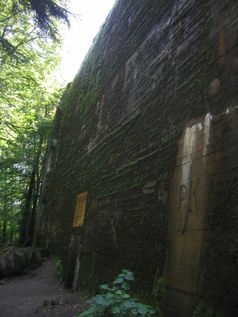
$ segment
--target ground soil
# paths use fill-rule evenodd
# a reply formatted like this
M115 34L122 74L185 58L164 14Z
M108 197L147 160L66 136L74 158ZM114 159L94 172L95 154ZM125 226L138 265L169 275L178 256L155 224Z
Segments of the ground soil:
M57 277L55 266L52 259L47 259L41 266L34 270L30 271L23 275L16 277L7 278L3 280L0 280L0 317L77 317L87 306L86 302L87 294L82 292L74 292L64 289L63 285Z

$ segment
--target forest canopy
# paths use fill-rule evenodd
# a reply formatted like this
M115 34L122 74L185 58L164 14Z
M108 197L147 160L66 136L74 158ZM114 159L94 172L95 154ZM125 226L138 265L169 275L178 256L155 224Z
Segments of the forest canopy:
M30 243L32 239L41 183L45 152L55 108L58 104L62 89L55 80L53 74L60 61L59 49L61 44L60 31L69 21L70 14L65 5L65 1L39 0L0 0L0 171L0 238L3 243L7 241L18 241L20 235L21 243Z

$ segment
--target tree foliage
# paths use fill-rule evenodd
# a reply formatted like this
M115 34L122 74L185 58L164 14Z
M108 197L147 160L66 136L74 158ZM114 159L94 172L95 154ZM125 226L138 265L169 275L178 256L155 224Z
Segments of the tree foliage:
M0 37L0 172L0 239L4 242L18 239L21 231L21 242L24 243L32 238L41 182L41 173L44 162L44 155L48 136L55 107L58 102L61 92L52 75L59 62L59 53L60 41L52 41L54 29L56 31L62 26L55 18L62 18L67 21L67 10L62 8L55 1L0 0L0 28L2 32Z
M53 23L53 19L59 19L65 21L68 25L69 23L69 15L70 15L69 11L54 1L50 0L20 0L19 3L23 5L23 7L27 9L27 11L29 11L34 13L34 18L35 22L44 33L48 34L52 37L55 38L55 27Z
M47 44L60 38L59 33L59 26L63 24L56 23L59 21L69 23L70 12L59 4L63 3L63 0L58 3L52 0L0 0L0 30L2 30L0 34L0 54L1 52L0 65L10 58L14 63L21 62L25 62L30 59L27 53L29 50L34 49L42 45L42 40L48 42Z

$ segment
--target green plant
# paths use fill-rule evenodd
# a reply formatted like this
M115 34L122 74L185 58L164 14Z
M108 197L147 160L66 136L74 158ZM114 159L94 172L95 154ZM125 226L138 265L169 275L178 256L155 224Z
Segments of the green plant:
M152 292L152 296L160 303L161 303L165 296L166 292L166 290L164 280L159 274L159 269L156 274L156 275L153 286Z
M101 285L100 288L102 294L98 295L89 300L90 307L77 317L113 317L111 316L120 317L133 317L131 316L138 317L136 316L149 317L153 316L157 313L160 314L159 308L154 308L151 306L140 303L138 299L132 297L129 293L129 283L134 280L134 274L127 270L123 270L116 278L112 283L111 287L107 284Z
M207 306L205 303L201 302L196 307L193 313L192 317L222 317L222 315L216 312L215 311L213 308Z
M64 270L63 263L61 259L57 257L54 257L54 262L56 270L57 276L61 282L62 280L63 282L64 276Z

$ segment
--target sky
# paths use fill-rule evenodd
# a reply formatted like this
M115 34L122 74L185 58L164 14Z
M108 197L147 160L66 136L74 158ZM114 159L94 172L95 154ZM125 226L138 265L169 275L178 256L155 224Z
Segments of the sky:
M64 42L62 52L62 61L59 72L60 76L60 80L66 83L71 82L75 76L78 71L83 60L101 26L104 22L106 18L113 6L116 0L70 0L71 4L69 10L72 12L80 15L79 19L72 19L70 29L66 31L63 36L64 38Z

